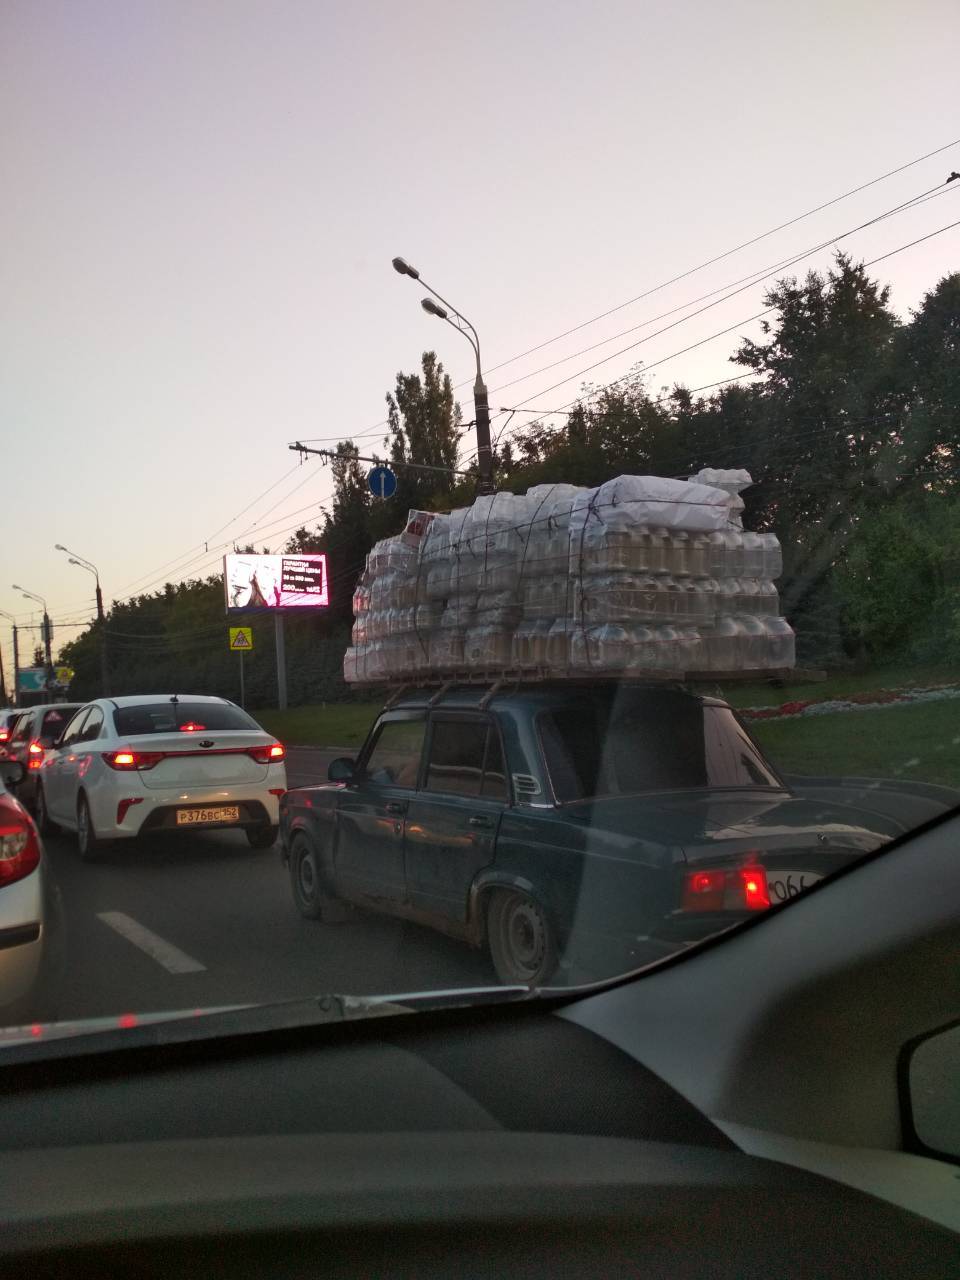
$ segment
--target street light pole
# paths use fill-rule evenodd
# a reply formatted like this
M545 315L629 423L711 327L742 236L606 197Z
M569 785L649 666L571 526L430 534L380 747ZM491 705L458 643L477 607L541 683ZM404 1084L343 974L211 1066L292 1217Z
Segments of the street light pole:
M424 299L420 304L428 313L444 320L467 339L474 351L476 362L476 374L474 386L474 398L479 481L478 488L480 494L491 494L495 492L491 443L488 392L483 379L479 340L476 330L472 323L421 278L419 271L402 258L396 257L391 262L397 272L420 282L443 306L438 306L429 299ZM461 323L449 318L451 312Z
M66 553L70 558L68 562L85 569L93 574L95 578L95 590L98 625L100 630L100 662L101 696L105 697L109 695L108 663L107 650L107 634L103 599L98 570L95 565L61 544L55 544L55 549Z
M43 610L42 630L43 634L46 672L45 689L45 694L49 699L49 691L54 679L54 673L52 661L52 628L45 599L34 593L30 592L13 583L13 590L20 590L24 598L31 599L41 603Z
M0 617L6 618L12 625L13 643L14 667L14 681L12 697L12 705L19 706L19 663L18 630L17 624L14 616L8 613L0 611Z

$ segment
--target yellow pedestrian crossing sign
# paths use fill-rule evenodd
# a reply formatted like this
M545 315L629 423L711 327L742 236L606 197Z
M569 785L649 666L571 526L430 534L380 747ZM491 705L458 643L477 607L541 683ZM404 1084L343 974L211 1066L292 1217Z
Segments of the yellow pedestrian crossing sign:
M229 627L229 647L231 651L251 651L253 647L252 627Z

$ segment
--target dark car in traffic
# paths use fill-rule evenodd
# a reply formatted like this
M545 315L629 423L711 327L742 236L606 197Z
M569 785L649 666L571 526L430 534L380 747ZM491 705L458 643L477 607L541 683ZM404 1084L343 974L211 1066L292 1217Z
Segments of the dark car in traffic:
M44 762L51 753L55 743L81 704L77 703L53 703L34 706L23 711L14 722L6 749L6 758L19 762L24 769L24 776L17 789L18 800L32 810L35 806L38 777Z
M344 902L426 924L488 950L501 981L530 984L600 978L649 962L782 902L902 832L897 820L834 800L800 796L779 776L728 704L678 687L611 682L580 686L559 682L506 689L470 686L415 690L393 700L378 718L357 758L332 761L327 784L290 790L281 801L281 834L296 906L308 918L332 918Z

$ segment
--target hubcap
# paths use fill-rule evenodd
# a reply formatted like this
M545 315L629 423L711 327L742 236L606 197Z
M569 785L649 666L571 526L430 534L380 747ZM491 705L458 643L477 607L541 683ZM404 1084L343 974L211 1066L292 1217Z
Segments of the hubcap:
M539 911L533 904L526 902L517 902L512 908L505 923L508 946L517 968L531 974L536 973L543 961L546 945L544 923Z

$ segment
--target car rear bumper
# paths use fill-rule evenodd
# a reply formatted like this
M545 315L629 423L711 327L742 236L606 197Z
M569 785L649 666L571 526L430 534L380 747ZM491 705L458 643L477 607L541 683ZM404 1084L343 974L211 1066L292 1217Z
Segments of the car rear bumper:
M222 829L226 830L279 825L279 795L272 794L267 787L231 790L221 787L150 791L132 786L125 794L118 791L109 796L97 795L92 798L91 807L97 835L103 839L117 840L134 838L142 834L171 832L180 834L205 830ZM228 806L236 807L239 811L237 821L231 822L177 824L176 814L179 809L222 808ZM121 822L117 821L118 807L124 799L133 799L135 803L127 807ZM270 779L271 784L279 789L283 782Z

